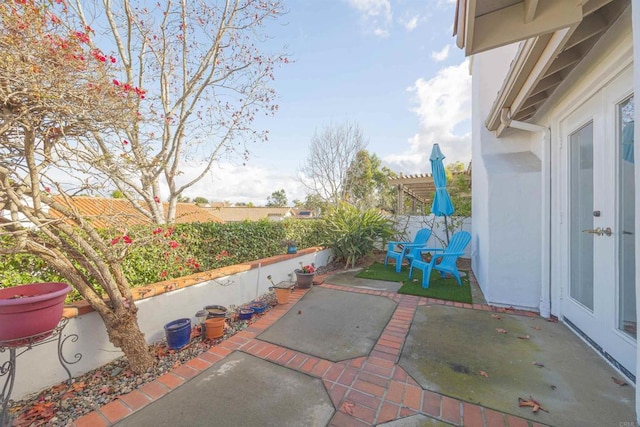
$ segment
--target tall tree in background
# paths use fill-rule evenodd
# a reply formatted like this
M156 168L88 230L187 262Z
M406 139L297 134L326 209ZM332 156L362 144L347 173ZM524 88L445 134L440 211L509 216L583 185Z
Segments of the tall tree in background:
M303 207L314 211L316 215L320 216L321 214L327 210L329 204L322 199L319 195L315 194L307 194L303 203Z
M348 168L344 185L347 195L347 201L352 204L363 210L376 208L387 211L391 211L395 203L395 193L393 188L389 185L388 178L396 175L394 172L383 166L381 161L376 154L371 154L366 150L360 150Z
M208 204L209 202L209 200L207 198L200 196L193 198L194 203L201 204Z
M0 208L9 213L0 218L0 253L11 254L26 252L39 257L62 276L83 296L104 321L110 341L124 352L134 372L145 372L154 362L137 321L137 309L120 263L134 243L124 225L110 244L68 201L75 194L107 194L116 189L154 223L173 222L176 204L183 191L202 178L220 156L234 153L247 156L245 142L264 137L250 126L258 111L274 112L273 91L266 85L273 77L273 67L287 58L265 56L258 49L263 22L277 15L280 3L254 0L230 1L213 5L197 2L161 2L148 7L142 0L139 6L128 0L118 2L81 0L69 4L59 0L8 0L0 3ZM193 180L177 183L189 160L189 168L201 167ZM164 181L169 191L167 213L160 202L160 189ZM114 46L115 52L102 51L98 46ZM90 17L83 6L101 18Z
M268 198L267 207L286 207L288 202L286 194L284 189L280 189L272 193Z
M303 176L301 182L308 190L309 194L316 195L329 205L336 206L347 197L348 189L345 185L348 181L348 170L356 158L357 154L366 147L366 142L361 130L357 124L346 122L339 125L329 125L323 128L320 132L316 131L311 140L310 153L301 169Z
M114 83L129 90L137 87L143 93L135 107L140 119L131 122L115 135L94 134L96 142L89 150L83 147L88 162L94 171L103 172L129 200L143 200L140 211L158 224L174 222L176 204L183 192L208 175L213 165L223 157L239 156L246 160L249 154L248 141L266 140L266 133L251 127L257 113L275 113L274 92L269 86L277 65L289 61L286 57L262 52L260 47L265 38L263 27L266 21L277 17L280 13L280 1L236 0L208 2L175 1L153 2L126 0L115 2L99 0L72 0L69 4L79 18L82 26L89 29L89 43L97 51L97 44L114 47L115 51L102 55L108 59L115 58L119 73ZM158 202L163 184L168 190L168 210L164 212L163 205ZM118 140L119 150L114 150L111 143Z
M448 164L445 168L445 172L447 177L447 186L455 211L455 216L462 217L471 217L471 182L470 175L466 173L467 169L461 161Z

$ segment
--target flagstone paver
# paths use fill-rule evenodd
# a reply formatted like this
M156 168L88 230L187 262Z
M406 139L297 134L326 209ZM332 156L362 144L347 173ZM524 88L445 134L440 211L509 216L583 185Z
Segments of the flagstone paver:
M262 359L321 379L337 411L328 425L337 427L358 426L371 426L392 421L414 415L428 417L434 420L460 426L498 427L531 426L530 421L446 396L422 388L398 363L402 348L418 306L441 304L476 310L495 311L531 316L536 314L519 310L499 309L483 304L455 304L451 302L381 291L374 291L325 283L321 283L323 288L390 298L399 304L369 355L339 362L334 362L262 341L256 337L289 311L307 293L308 289L293 291L289 304L275 307L244 331L214 347L202 355L132 392L75 421L74 426L79 427L85 426L110 425L169 393L184 382L235 351L244 352Z

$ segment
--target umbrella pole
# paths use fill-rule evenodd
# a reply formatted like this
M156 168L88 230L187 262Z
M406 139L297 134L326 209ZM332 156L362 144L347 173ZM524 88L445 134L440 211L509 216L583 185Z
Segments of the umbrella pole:
M449 234L447 222L447 217L448 216L444 215L445 229L447 241L447 246L449 243Z

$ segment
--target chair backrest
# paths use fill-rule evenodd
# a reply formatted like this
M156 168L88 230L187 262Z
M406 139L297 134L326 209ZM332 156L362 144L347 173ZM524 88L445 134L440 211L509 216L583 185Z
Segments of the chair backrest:
M471 240L471 234L465 231L458 231L451 236L451 240L449 240L449 244L444 251L446 253L458 253L463 252ZM433 266L436 270L453 272L458 270L456 263L459 257L459 255L455 257L443 257L439 265Z
M465 231L458 231L452 235L448 245L443 252L450 253L463 252L466 247L471 240L471 236L469 232Z
M419 230L418 230L414 239L413 243L416 244L426 245L427 242L431 234L431 229L427 228L423 228Z

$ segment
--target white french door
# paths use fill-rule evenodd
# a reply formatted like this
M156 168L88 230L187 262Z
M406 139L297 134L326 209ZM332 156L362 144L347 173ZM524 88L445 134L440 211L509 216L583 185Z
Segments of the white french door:
M564 185L567 197L563 198L563 213L567 244L565 264L568 268L562 291L562 316L581 332L617 366L635 376L636 332L634 227L635 203L633 144L633 114L635 106L633 94L632 68L628 68L576 109L560 123Z

